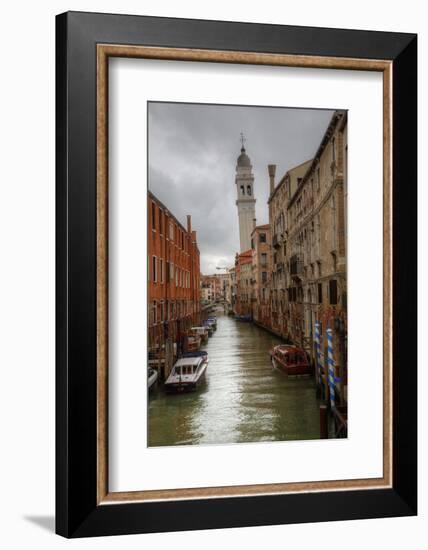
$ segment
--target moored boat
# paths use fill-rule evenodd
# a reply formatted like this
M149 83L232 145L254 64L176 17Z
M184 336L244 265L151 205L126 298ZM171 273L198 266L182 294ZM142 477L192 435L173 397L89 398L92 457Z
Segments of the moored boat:
M217 318L213 316L214 317L208 317L207 319L207 323L211 325L215 331L216 329L217 331Z
M206 329L208 331L208 335L211 336L213 335L214 329L213 325L212 324L207 322L206 320L205 322L204 320L203 325Z
M282 344L276 346L269 352L273 366L283 371L290 376L298 376L311 375L312 371L309 359L307 353L302 349L293 345Z
M165 383L165 390L169 393L179 393L189 391L194 391L205 380L205 375L209 360L208 359L208 355L206 351L186 352L175 364Z
M148 367L148 390L151 391L154 387L156 383L158 378L158 374L156 370L151 367Z
M207 328L203 326L198 326L200 327L192 327L190 330L192 334L198 335L201 339L201 343L207 343L208 341L208 336L209 336Z
M251 315L235 315L235 319L236 321L245 322L251 322L252 318Z
M187 338L187 348L189 352L192 351L198 351L200 347L201 343L201 337L197 334L189 334Z

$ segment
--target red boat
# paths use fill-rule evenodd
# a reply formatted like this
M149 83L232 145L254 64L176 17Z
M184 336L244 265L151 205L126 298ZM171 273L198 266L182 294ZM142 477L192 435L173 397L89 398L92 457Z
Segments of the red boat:
M312 370L307 353L302 349L296 346L283 344L275 346L270 352L271 360L274 367L284 371L287 375L294 376L312 375Z

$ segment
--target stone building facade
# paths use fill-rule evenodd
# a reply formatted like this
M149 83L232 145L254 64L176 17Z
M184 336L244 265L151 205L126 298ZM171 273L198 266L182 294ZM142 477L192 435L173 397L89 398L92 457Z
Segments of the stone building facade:
M192 325L199 324L201 308L200 299L200 257L197 241L196 231L191 230L191 217L187 215L187 227L183 226L163 203L149 191L148 196L148 323L149 351L162 350L167 340L176 344L180 343L182 336Z
M290 199L296 192L312 162L309 160L287 171L275 188L273 179L275 174L275 165L268 166L270 183L270 195L268 200L269 214L269 221L272 236L271 240L272 246L271 250L270 307L270 328L276 333L286 339L291 339L291 320L288 314L288 298L287 289L290 285L290 277L288 257L289 233L291 229L289 217L288 206Z
M346 232L347 160L347 117L345 112L336 110L313 159L287 173L271 194L269 200L269 211L272 236L271 321L271 328L280 335L307 350L315 366L319 364L325 393L328 394L326 370L327 346L326 329L332 328L335 369L339 381L337 389L339 402L346 402L347 372L347 285L346 250L347 236ZM318 358L315 345L316 323L320 337L320 354Z

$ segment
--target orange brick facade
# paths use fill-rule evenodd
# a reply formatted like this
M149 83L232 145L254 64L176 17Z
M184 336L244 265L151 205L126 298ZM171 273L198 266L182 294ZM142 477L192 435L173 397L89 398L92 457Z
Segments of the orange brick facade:
M236 281L236 292L235 313L238 315L252 315L251 298L252 263L252 251L251 249L236 255L235 263Z
M149 349L161 348L167 339L179 344L182 337L191 327L200 323L200 255L197 243L196 232L191 229L191 217L187 215L187 229L182 225L168 209L149 191L148 196L148 303Z

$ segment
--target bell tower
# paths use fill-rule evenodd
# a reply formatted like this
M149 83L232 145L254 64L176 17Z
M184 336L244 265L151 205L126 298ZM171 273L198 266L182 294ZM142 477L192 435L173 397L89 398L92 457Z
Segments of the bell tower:
M251 249L251 234L255 224L255 206L256 200L254 197L254 176L252 172L252 166L244 145L245 139L241 131L241 153L237 159L235 182L237 193L237 198L236 203L238 211L240 243L240 253Z

